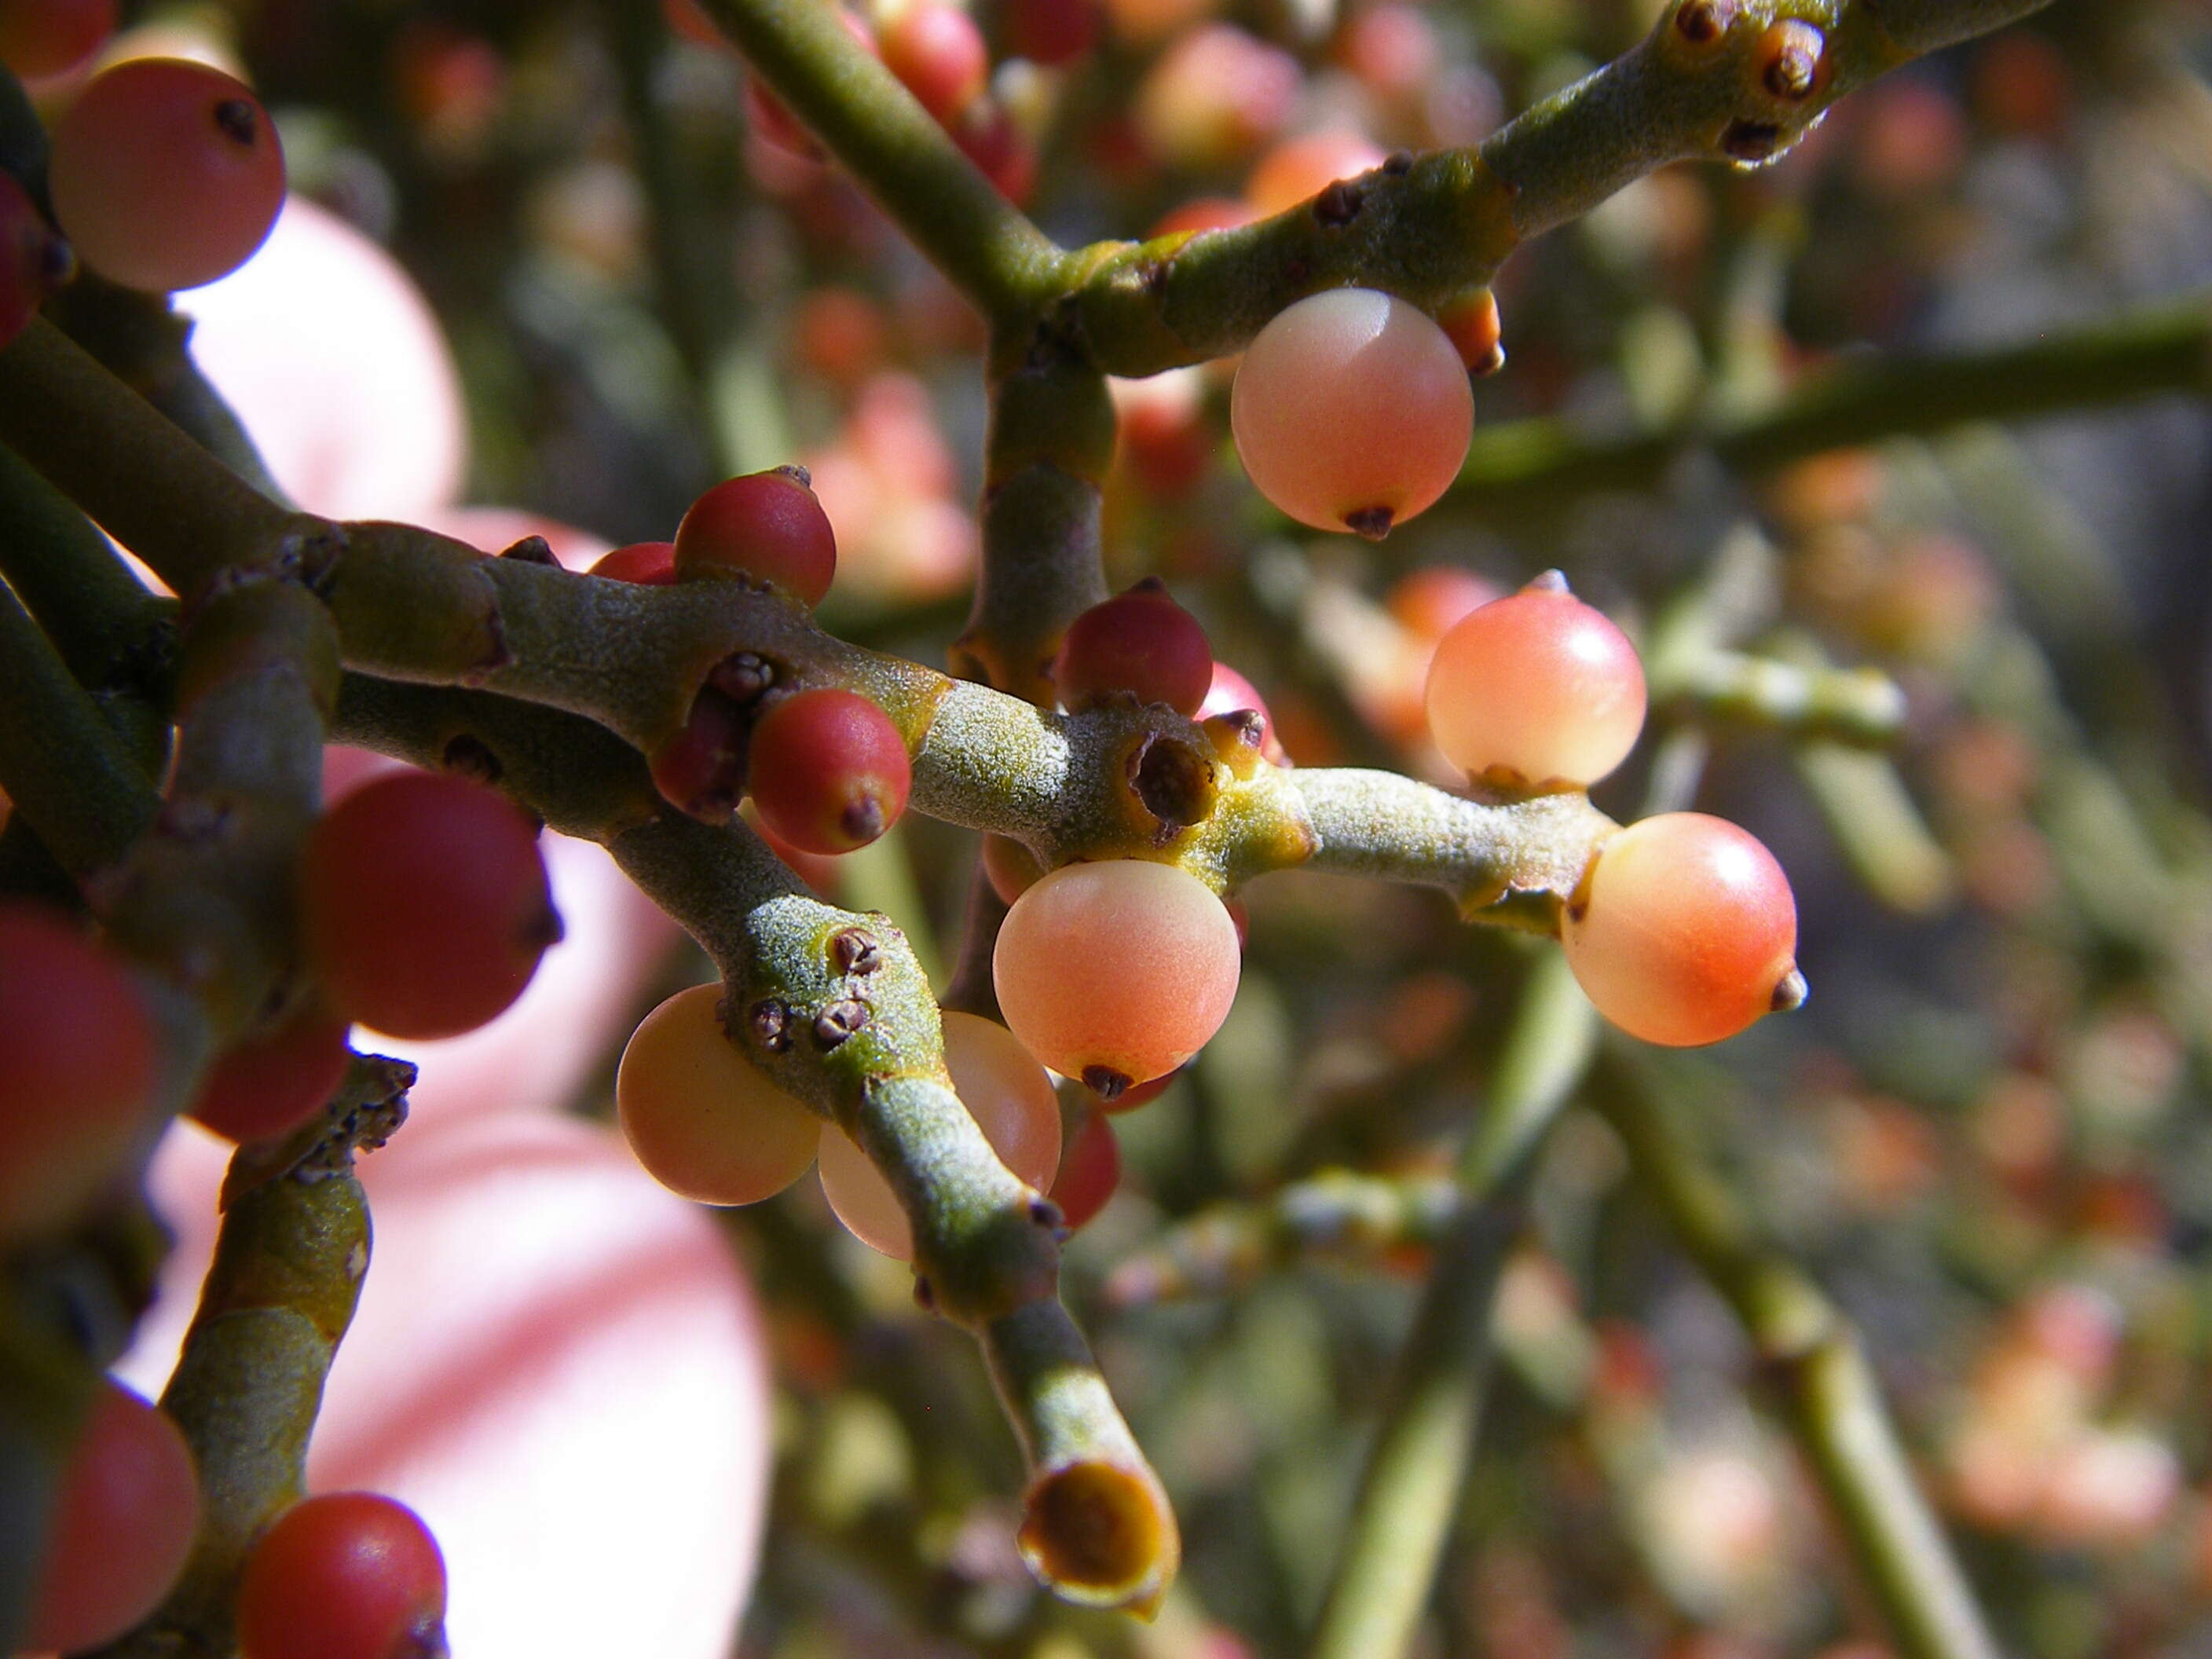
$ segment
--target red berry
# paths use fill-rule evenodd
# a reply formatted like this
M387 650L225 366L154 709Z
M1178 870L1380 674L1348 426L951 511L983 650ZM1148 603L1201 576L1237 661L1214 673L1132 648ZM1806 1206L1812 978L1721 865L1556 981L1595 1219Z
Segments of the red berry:
M1794 1006L1804 994L1793 964L1796 933L1796 905L1786 876L1765 845L1737 825L1706 815L1685 812L1649 817L1621 830L1601 845L1565 917L1562 939L1573 975L1601 1014L1635 1036L1668 1046L1698 1046L1732 1036L1779 1006Z
M193 1458L174 1422L155 1406L117 1383L104 1383L62 1475L27 1625L19 1634L29 1650L78 1650L106 1643L136 1626L159 1605L181 1571L198 1528L201 1503Z
M0 346L3 346L22 330L46 297L65 280L72 267L73 255L68 245L48 223L14 176L0 170Z
M301 925L307 960L336 1008L379 1030L406 1039L450 1036L483 1025L515 1001L560 931L533 826L516 808L489 789L460 777L410 771L376 779L330 808L309 835L301 865Z
M1093 0L1010 0L1001 16L1006 52L1048 67L1065 64L1089 52L1096 43L1100 25Z
M1147 579L1123 594L1091 608L1070 623L1052 670L1062 704L1073 713L1095 706L1115 692L1133 693L1140 702L1164 702L1188 717L1197 714L1212 685L1214 665L1205 631L1156 579Z
M1018 205L1026 202L1036 185L1038 158L1033 142L1003 106L979 100L950 131L954 141L1000 194Z
M750 731L743 708L710 685L698 692L684 726L655 750L649 759L650 771L661 796L686 814L709 823L726 823L738 805L744 789Z
M1492 374L1503 367L1505 360L1501 344L1503 324L1494 292L1486 286L1445 307L1437 315L1438 323L1470 373L1480 375Z
M276 129L249 88L216 70L183 59L136 58L104 70L80 91L53 130L48 177L56 217L86 264L117 283L158 292L211 283L241 264L264 240L284 201L286 173Z
M447 1587L444 1563L433 1537L414 1510L392 1498L363 1492L310 1497L283 1514L261 1538L247 1558L238 1592L236 1626L240 1659L405 1659L406 1656L441 1651Z
M750 740L750 795L765 826L800 850L830 855L851 851L882 836L904 811L911 781L910 758L898 730L877 703L851 690L827 688L798 692L775 703L757 720Z
M1231 427L1238 453L1257 489L1286 514L1313 527L1378 538L1433 503L1456 477L1470 442L1474 404L1467 374L1450 340L1426 314L1410 304L1374 289L1337 289L1310 295L1279 312L1252 341L1239 365L1231 393Z
M791 592L810 606L817 605L829 590L836 568L836 534L803 470L780 468L729 479L701 495L681 520L673 545L675 566L680 578L712 571L741 573Z
M993 957L994 986L1008 1026L1037 1059L1064 1075L1080 1079L1107 1100L1172 1071L1206 1042L1225 1018L1234 998L1242 963L1235 923L1220 900L1199 878L1175 866L1147 861L1115 860L1064 866L1022 892L1002 924Z
M283 1134L307 1120L331 1099L345 1073L349 1054L347 1019L311 1007L271 1031L253 1034L233 1044L212 1065L186 1113L207 1127L234 1141L244 1142Z
M672 585L675 582L674 544L668 542L644 542L617 547L600 557L590 568L589 574L641 585Z
M156 1079L157 1054L152 1023L142 996L123 963L58 913L19 901L0 904L0 1241L51 1229L70 1219L110 1176L149 1119Z
M114 30L116 21L115 0L7 0L0 7L0 63L21 79L37 79L61 75L87 59Z
M885 26L878 45L885 64L939 125L951 125L982 93L989 73L988 52L980 31L967 12L942 0L913 0Z
M1609 619L1569 592L1556 575L1469 612L1443 635L1430 665L1425 701L1430 729L1444 757L1469 775L1516 787L1589 786L1610 774L1631 751L1642 728L1648 696L1636 648Z
M1205 720L1218 715L1244 711L1257 713L1261 720L1261 749L1263 757L1278 765L1288 765L1288 757L1278 737L1273 717L1263 698L1249 679L1228 665L1217 662L1213 665L1209 689L1195 713L1195 718Z
M1048 1195L1060 1209L1065 1224L1072 1231L1080 1229L1106 1205L1118 1188L1121 1169L1118 1143L1111 1124L1102 1110L1085 1105L1081 1124L1069 1140Z

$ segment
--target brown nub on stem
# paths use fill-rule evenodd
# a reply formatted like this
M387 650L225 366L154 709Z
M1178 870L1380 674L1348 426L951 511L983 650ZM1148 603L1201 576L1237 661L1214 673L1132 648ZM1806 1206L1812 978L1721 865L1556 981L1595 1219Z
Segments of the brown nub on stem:
M1042 1475L1030 1487L1018 1540L1023 1557L1038 1577L1066 1596L1099 1605L1145 1607L1158 1597L1169 1527L1158 1487L1138 1472L1101 1461L1075 1462Z
M1365 539L1379 542L1386 538L1395 521L1394 509L1384 506L1373 506L1355 510L1344 515L1343 523L1348 530Z
M1717 40L1724 34L1736 9L1735 0L1686 0L1674 16L1674 27L1682 38L1695 45L1707 45Z
M1101 1064L1085 1067L1081 1081L1102 1101L1111 1103L1127 1091L1133 1085L1133 1079L1125 1074Z

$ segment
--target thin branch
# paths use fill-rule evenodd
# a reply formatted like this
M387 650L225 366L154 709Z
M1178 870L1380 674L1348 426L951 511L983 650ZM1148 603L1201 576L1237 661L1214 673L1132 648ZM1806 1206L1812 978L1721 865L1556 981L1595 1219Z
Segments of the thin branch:
M1750 416L1625 439L1595 438L1565 420L1544 416L1478 429L1455 491L1490 513L1521 511L1588 497L1594 491L1653 489L1683 458L1705 452L1738 475L1758 476L1827 450L1937 432L1976 422L2021 420L2085 410L2167 394L2203 396L2212 392L2212 294L2200 293L2129 309L2106 320L2002 347L1842 362L1812 373L1777 403Z
M1460 1161L1463 1204L1458 1221L1443 1245L1397 1367L1389 1407L1370 1451L1311 1646L1313 1659L1393 1659L1405 1651L1428 1596L1471 1454L1487 1369L1491 1313L1498 1276L1519 1224L1518 1200L1542 1137L1575 1091L1594 1051L1597 1018L1559 954L1538 961L1527 981L1474 1135Z
M1845 1543L1889 1626L1890 1635L1904 1659L1996 1659L1997 1649L1950 1546L1917 1485L1856 1333L1813 1280L1762 1237L1747 1208L1693 1141L1656 1058L1620 1043L1613 1050L1595 1101L1623 1141L1638 1182L1669 1219L1686 1251L1739 1317L1831 1507Z
M1060 279L1062 252L995 189L883 64L848 36L833 7L814 0L702 0L702 7L744 54L754 70L869 192L917 247L992 319L1007 322L1029 315Z
M1085 276L1068 304L1091 362L1113 374L1141 375L1235 353L1278 311L1306 294L1352 283L1385 289L1432 311L1488 280L1517 244L1586 213L1636 179L1671 162L1693 159L1757 164L1784 154L1844 94L1919 54L2027 16L2049 0L1977 0L1955 7L1923 0L1675 0L1642 43L1602 69L1532 108L1476 149L1398 160L1255 226L1141 244L1102 244L1073 256ZM1802 28L1782 63L1768 30L1785 19Z
M178 1362L161 1401L191 1447L204 1497L202 1528L183 1574L159 1610L101 1653L107 1659L177 1659L182 1655L227 1656L234 1650L234 1612L239 1577L252 1545L270 1522L304 1495L307 1453L330 1366L352 1318L369 1262L370 1228L364 1193L352 1172L354 1152L378 1147L402 1121L415 1067L399 1060L357 1057L325 1114L285 1146L272 1169L267 1148L244 1147L234 1156L216 1252Z

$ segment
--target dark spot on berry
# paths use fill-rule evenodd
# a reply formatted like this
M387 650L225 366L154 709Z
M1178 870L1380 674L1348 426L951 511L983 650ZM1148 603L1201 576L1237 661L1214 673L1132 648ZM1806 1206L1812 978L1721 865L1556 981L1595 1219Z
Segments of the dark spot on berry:
M801 487L811 490L811 471L805 465L795 463L788 463L772 469Z
M214 108L214 122L226 137L243 147L252 149L259 140L261 119L258 106L248 98L223 99Z
M848 804L839 815L839 826L843 834L857 843L865 844L879 837L888 827L888 820L881 803L873 793L869 793Z
M1065 1217L1059 1206L1048 1198L1038 1198L1030 1202L1028 1212L1030 1221L1037 1226L1058 1232L1065 1227Z
M1378 542L1386 538L1395 521L1394 511L1388 507L1376 506L1355 510L1344 515L1343 521L1346 528L1364 539Z
M1085 1067L1081 1081L1101 1100L1109 1103L1117 1099L1133 1087L1133 1080L1128 1076L1102 1065Z
M559 944L565 936L565 925L557 910L550 903L526 920L518 929L517 940L526 948L541 951Z

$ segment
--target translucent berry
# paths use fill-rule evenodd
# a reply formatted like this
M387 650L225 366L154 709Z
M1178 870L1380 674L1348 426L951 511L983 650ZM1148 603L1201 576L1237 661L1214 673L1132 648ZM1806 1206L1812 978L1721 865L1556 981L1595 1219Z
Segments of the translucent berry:
M252 1034L232 1045L211 1065L186 1113L204 1126L234 1141L244 1142L283 1134L307 1120L331 1099L349 1065L348 1020L311 1007L270 1031Z
M967 12L942 0L912 0L884 26L878 44L886 65L937 122L949 125L959 118L983 93L989 71L989 53L980 31Z
M1094 0L1009 0L1000 16L1006 51L1011 55L1050 67L1068 62L1090 51L1096 43L1100 25Z
M114 32L117 18L115 0L7 0L0 5L0 64L21 79L38 79L61 75L87 59Z
M911 781L911 764L900 732L878 704L857 693L835 687L799 691L772 704L753 726L748 769L751 797L764 826L801 850L825 854L848 853L875 840L896 822L905 808Z
M24 328L46 297L65 280L72 268L73 255L67 243L54 231L13 176L0 170L0 346L3 346Z
M1558 585L1538 584L1475 609L1453 625L1438 643L1429 672L1425 702L1431 734L1447 759L1471 776L1510 787L1586 787L1610 774L1630 752L1641 730L1647 704L1643 669L1633 646L1611 621Z
M312 830L302 854L300 890L302 938L308 963L336 1010L389 1035L410 1038L446 1037L483 1025L513 1003L532 977L542 954L561 934L534 827L513 805L482 785L456 776L409 771L379 777L335 804Z
M1767 1012L1802 1002L1805 989L1795 969L1796 908L1787 878L1764 844L1734 823L1703 814L1674 812L1638 821L1604 842L1566 914L1562 939L1572 973L1601 1013L1631 1034L1658 1044L1691 1046L1717 1042L1741 1031Z
M174 1422L157 1407L118 1383L103 1383L62 1475L26 1628L18 1632L28 1651L75 1651L105 1644L136 1626L159 1605L180 1574L198 1528L201 1504L193 1459Z
M739 573L776 586L811 605L817 605L830 587L836 567L836 535L802 469L779 468L730 479L702 494L684 516L673 544L676 569L684 579L707 573Z
M184 59L136 58L106 70L83 86L53 130L48 177L56 217L85 264L117 283L157 292L210 283L242 264L268 235L285 198L285 170L276 129L248 88L218 70Z
M986 835L981 848L981 863L986 878L1002 902L1010 905L1044 873L1033 854L1022 842L1006 836Z
M724 1035L719 1011L724 988L713 982L678 992L647 1015L626 1045L617 1073L616 1099L620 1125L641 1164L666 1188L699 1202L719 1205L750 1204L770 1197L796 1181L814 1161L823 1124L817 1115L779 1087Z
M112 1175L149 1121L156 1079L157 1051L152 1022L143 1000L124 963L59 913L20 901L0 903L0 1242L51 1229L70 1219Z
M1334 126L1284 140L1260 160L1247 182L1244 196L1261 216L1273 216L1311 198L1332 183L1357 177L1382 165L1387 153L1360 132L1349 127Z
M428 1529L411 1509L389 1498L370 1492L339 1492L311 1497L294 1505L273 1523L248 1555L238 1590L236 1620L240 1659L412 1659L412 1656L443 1653L447 1582L443 1559Z
M1213 666L1208 690L1194 714L1200 720L1245 710L1261 716L1260 746L1263 757L1278 765L1288 765L1288 757L1279 738L1273 717L1264 699L1249 679L1237 671L1218 662Z
M1116 692L1133 694L1139 702L1164 702L1186 716L1195 715L1212 684L1214 662L1204 629L1156 578L1148 578L1124 593L1091 607L1071 623L1054 663L1053 674L1061 703L1073 713L1096 705Z
M1003 1164L1020 1180L1042 1192L1052 1182L1060 1158L1060 1126L1056 1097L1043 1068L1004 1027L981 1017L949 1011L942 1016L945 1061L956 1092ZM908 1220L888 1182L850 1137L833 1130L821 1136L821 1173L824 1194L848 1230L880 1252L903 1260L911 1259L914 1247Z
M1235 925L1222 902L1198 878L1172 866L1142 860L1118 860L1066 866L1042 878L1013 903L1000 933L994 963L995 988L1009 1027L1037 1059L1064 1075L1079 1078L1107 1099L1170 1071L1204 1045L1225 1018L1239 980L1240 956Z
M674 544L668 542L643 542L615 548L600 557L590 568L590 574L642 585L671 585L676 580Z
M1118 1143L1112 1125L1102 1110L1087 1106L1082 1113L1080 1126L1068 1141L1049 1195L1061 1211L1064 1223L1072 1231L1082 1228L1103 1209L1118 1188L1121 1170Z
M1473 399L1465 368L1444 332L1417 307L1378 291L1347 288L1310 295L1279 313L1253 340L1238 368L1231 398L1231 426L1240 457L1256 489L1278 507L1303 524L1377 538L1431 505L1454 480L1465 457L1472 430Z

